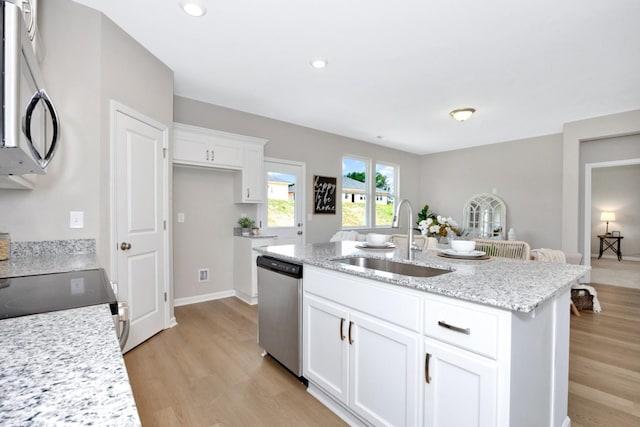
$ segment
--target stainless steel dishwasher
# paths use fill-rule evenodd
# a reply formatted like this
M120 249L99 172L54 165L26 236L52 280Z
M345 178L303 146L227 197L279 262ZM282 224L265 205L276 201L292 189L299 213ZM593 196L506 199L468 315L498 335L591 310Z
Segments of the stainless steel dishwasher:
M302 375L302 265L289 262L266 256L258 256L257 262L258 312L258 343L267 353L304 382Z

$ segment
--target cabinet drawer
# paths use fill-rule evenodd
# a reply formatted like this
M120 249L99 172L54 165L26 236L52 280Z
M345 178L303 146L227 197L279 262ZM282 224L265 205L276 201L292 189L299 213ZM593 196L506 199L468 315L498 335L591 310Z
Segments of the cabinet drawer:
M499 314L485 311L480 308L476 309L469 304L463 304L458 302L450 303L428 299L425 302L425 335L477 353L496 359L498 349L498 336Z
M420 322L420 300L418 296L395 290L393 285L381 283L372 280L311 266L305 265L303 284L304 291L320 296L326 299L354 309L413 331L419 332Z

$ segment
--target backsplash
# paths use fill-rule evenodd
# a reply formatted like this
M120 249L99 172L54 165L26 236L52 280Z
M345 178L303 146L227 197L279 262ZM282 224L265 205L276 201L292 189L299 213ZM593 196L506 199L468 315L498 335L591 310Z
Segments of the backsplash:
M15 258L30 257L47 255L51 256L58 255L71 255L92 254L96 254L96 243L95 239L72 239L68 240L38 241L11 242L10 258Z

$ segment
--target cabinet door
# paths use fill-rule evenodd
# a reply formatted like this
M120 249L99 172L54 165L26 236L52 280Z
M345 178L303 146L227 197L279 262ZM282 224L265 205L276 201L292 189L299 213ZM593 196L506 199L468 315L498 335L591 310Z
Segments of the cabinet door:
M194 164L209 165L209 147L207 142L201 138L191 138L176 131L174 143L173 161L179 163Z
M174 129L174 138L173 161L177 163L189 164L232 169L239 170L243 168L243 152L244 146L242 142L235 140L231 137L216 131L182 125L175 125Z
M341 402L347 404L348 394L348 343L346 334L349 320L347 311L341 307L325 300L305 293L303 308L304 317L303 350L303 372L305 377Z
M347 339L351 342L349 351L350 393L350 406L354 411L374 425L385 426L413 426L417 424L418 417L419 357L418 348L419 336L372 317L351 313L350 323L347 329Z
M206 154L211 165L217 167L222 167L234 169L240 169L243 165L243 147L241 143L228 142L219 141L220 138L213 138L208 147L208 151Z
M243 203L262 203L264 200L265 187L266 187L264 172L264 148L262 145L246 143L244 150L244 162L242 170L236 180L236 202Z
M495 427L497 420L497 362L452 346L429 339L424 340L424 368L422 377L425 387L424 424L429 427Z

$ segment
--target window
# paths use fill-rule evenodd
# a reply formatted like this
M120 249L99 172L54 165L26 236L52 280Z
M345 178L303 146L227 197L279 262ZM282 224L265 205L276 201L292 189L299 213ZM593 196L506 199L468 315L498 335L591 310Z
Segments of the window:
M368 160L349 157L343 157L342 162L342 191L343 195L342 212L342 227L367 227L369 224L368 218L369 218L366 200L368 189L367 177L369 173L370 163Z
M397 198L397 175L398 167L390 164L376 163L376 173L375 190L376 194L375 215L375 227L387 226L390 227L392 223L395 209L395 205Z
M375 168L375 180L371 180L371 160L353 157L342 157L342 224L343 228L370 227L391 227L398 192L398 167L388 163L376 163ZM371 200L375 203L367 203Z

